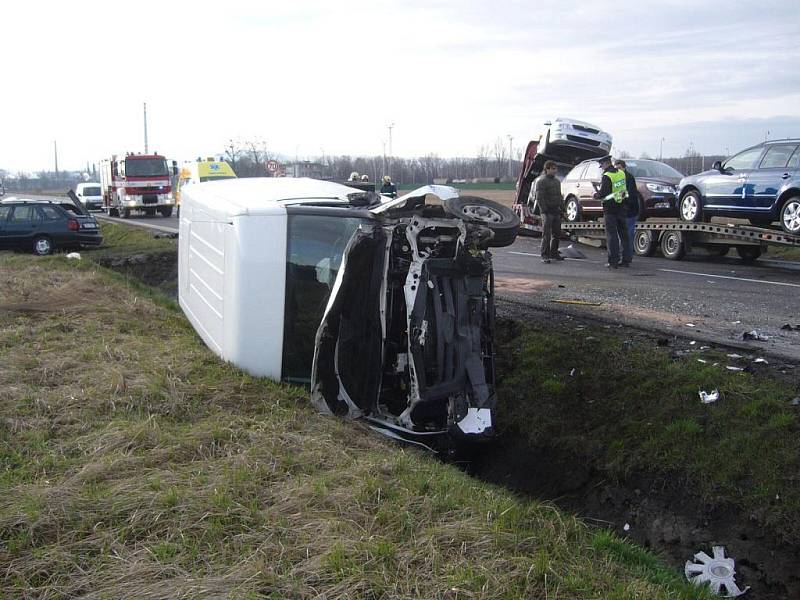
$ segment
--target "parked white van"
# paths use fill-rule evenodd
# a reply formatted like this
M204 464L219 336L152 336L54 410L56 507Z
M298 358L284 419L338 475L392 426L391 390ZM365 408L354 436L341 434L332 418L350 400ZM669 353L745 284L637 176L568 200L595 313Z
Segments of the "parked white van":
M312 401L321 411L352 418L363 417L382 432L431 447L458 439L488 438L492 433L492 412L495 402L493 277L490 247L510 245L515 239L519 222L512 209L484 199L460 197L452 187L428 186L395 200L336 183L302 178L249 178L194 184L184 188L179 235L179 303L192 325L213 351L252 374L311 385ZM439 196L444 205L426 205L427 194Z
M86 210L102 210L103 202L101 184L96 182L85 182L77 184L75 192L78 199Z

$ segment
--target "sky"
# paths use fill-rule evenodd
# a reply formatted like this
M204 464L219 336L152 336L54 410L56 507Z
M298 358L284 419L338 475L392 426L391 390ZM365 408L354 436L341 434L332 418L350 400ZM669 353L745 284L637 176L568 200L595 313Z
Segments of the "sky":
M180 161L222 153L231 140L264 142L271 153L308 160L331 155L369 155L469 157L500 140L518 153L542 132L544 122L561 116L591 122L613 135L615 151L666 157L683 155L690 146L704 154L730 154L767 138L800 137L800 51L796 42L800 24L800 4L795 0L713 3L690 1L637 2L416 0L192 1L60 2L31 0L3 4L0 168L11 172L53 170L56 141L59 170L79 170L114 153L144 150L143 103L147 103L148 148Z

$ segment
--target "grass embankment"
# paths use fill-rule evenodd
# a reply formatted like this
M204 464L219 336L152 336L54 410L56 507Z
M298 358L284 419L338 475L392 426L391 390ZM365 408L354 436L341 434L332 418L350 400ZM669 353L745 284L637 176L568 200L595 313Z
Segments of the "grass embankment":
M649 554L543 504L524 502L501 490L479 482L421 452L398 447L358 425L319 415L309 407L304 390L247 376L213 356L170 302L156 303L105 270L85 261L0 254L0 596L7 598L206 598L693 598L702 596Z
M800 542L800 409L789 403L798 393L792 384L775 379L765 367L727 357L724 351L709 350L672 358L670 348L659 347L651 338L627 340L601 326L554 329L552 324L545 322L507 332L503 357L514 357L514 362L497 366L504 378L499 393L498 419L504 428L527 440L531 448L555 447L612 479L623 480L631 474L648 476L676 490L694 494L710 507L732 508L771 530L776 538L797 546ZM719 390L721 398L713 404L701 404L698 390ZM754 373L726 370L727 365L756 366Z

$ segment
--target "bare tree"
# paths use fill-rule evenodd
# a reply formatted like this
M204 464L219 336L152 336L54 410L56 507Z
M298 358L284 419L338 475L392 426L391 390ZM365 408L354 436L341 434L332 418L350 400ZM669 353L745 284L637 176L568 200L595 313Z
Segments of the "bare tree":
M502 138L498 137L494 142L493 153L496 159L497 177L502 177L503 173L507 172L506 159L507 156L506 151L506 143Z

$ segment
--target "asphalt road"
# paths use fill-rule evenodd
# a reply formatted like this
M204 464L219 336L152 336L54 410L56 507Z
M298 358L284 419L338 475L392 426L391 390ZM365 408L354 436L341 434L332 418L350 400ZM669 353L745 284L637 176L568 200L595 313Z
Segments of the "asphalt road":
M679 262L658 257L635 257L630 269L605 269L605 251L588 245L572 243L584 257L545 264L539 258L539 239L520 236L512 246L493 250L497 290L500 295L520 303L592 316L613 323L618 322L714 342L738 345L756 352L762 351L800 360L800 263L769 260L768 254L754 263L743 263L733 251L730 257L711 257L699 248ZM112 218L100 213L93 213L100 219L171 232L178 232L178 217L134 216L128 219ZM743 340L743 334L754 330L769 340ZM798 330L781 329L786 325L797 326ZM562 242L562 250L571 243Z
M539 259L539 239L520 236L513 246L494 250L497 293L522 303L555 309L587 313L609 321L643 326L697 339L743 345L755 351L765 351L800 360L800 331L782 329L786 324L800 327L800 269L800 264L762 259L748 265L737 257L711 257L700 248L680 262L657 257L635 257L630 268L611 270L605 268L606 258L604 250L581 244L572 244L586 257L545 264ZM769 340L744 341L742 334L754 330ZM562 242L562 249L571 245Z

